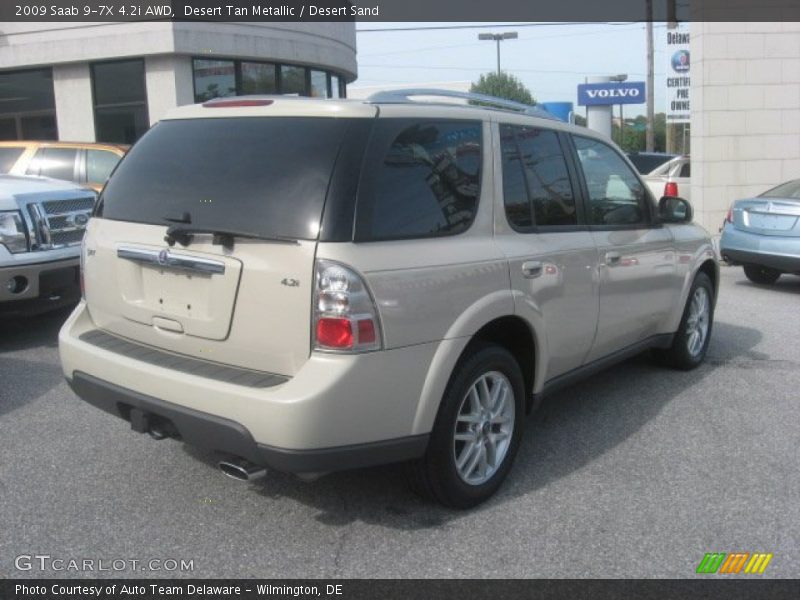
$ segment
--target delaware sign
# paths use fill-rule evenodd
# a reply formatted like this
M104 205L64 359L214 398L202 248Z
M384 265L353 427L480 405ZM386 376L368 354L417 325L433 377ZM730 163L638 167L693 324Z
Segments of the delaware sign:
M626 104L642 104L646 102L645 82L611 82L603 83L579 84L578 89L578 104L582 106L613 105Z
M690 101L690 35L687 25L682 23L676 29L667 31L666 48L666 56L668 63L666 67L666 118L669 123L689 123L691 118Z

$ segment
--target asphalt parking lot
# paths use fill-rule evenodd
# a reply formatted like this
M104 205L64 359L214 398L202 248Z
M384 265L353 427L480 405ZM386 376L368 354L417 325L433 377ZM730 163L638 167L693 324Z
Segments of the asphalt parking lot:
M235 483L216 470L214 457L170 440L158 442L130 431L127 424L78 401L62 380L55 337L65 314L0 325L0 577L98 576L67 571L15 570L15 556L36 554L65 559L193 559L194 570L179 575L204 577L691 577L706 551L772 552L774 556L764 576L800 578L800 277L785 276L771 289L749 284L740 268L723 268L721 290L708 362L696 371L683 374L655 366L643 355L551 397L527 423L526 436L510 478L495 499L471 512L453 512L419 501L405 486L402 468L396 466L330 475L311 484L274 472L256 484ZM102 576L162 576L174 573L125 571Z

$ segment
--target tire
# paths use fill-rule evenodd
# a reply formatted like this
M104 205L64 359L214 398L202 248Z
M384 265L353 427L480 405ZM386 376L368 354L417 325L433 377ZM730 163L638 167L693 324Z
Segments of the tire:
M706 355L712 331L714 311L714 288L708 276L704 273L698 273L690 289L685 307L678 330L675 334L671 347L665 350L657 350L656 354L662 363L677 369L686 370L694 369L702 363ZM701 303L705 305L705 316L698 316ZM698 339L697 334L702 338Z
M764 285L771 285L775 283L781 275L781 272L775 269L759 265L751 264L745 264L743 267L744 273L749 280L754 283Z
M503 347L491 344L481 344L459 361L444 394L425 455L409 465L411 486L418 494L452 508L465 509L473 507L485 501L497 491L510 470L519 446L524 425L525 388L521 369L515 358ZM498 399L492 404L492 394L495 390L504 397L505 401ZM477 404L481 399L488 399L487 404ZM496 462L492 465L492 455Z

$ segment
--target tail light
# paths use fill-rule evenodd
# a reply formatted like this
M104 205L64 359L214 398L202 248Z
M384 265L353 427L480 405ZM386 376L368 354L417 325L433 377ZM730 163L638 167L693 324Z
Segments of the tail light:
M666 182L663 195L669 197L678 197L678 186L676 182Z
M733 206L731 206L728 211L726 216L725 221L732 224L733 222Z
M314 348L320 350L346 352L361 352L381 349L382 345L379 318L375 304L362 277L353 270L341 264L325 260L317 260L315 268L314 310L313 317Z

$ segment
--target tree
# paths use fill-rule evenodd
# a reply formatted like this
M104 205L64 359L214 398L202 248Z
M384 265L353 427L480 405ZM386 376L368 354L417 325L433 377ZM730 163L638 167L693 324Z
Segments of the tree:
M633 118L626 118L623 137L620 141L619 127L616 122L613 126L612 137L622 148L625 152L641 152L645 151L646 145L646 118L643 114ZM654 121L654 130L655 146L654 148L656 152L664 152L666 145L666 117L665 113L656 113Z
M479 80L471 85L470 92L483 94L532 105L536 103L535 99L525 85L521 81L511 74L505 72L497 73L493 72L480 75Z

